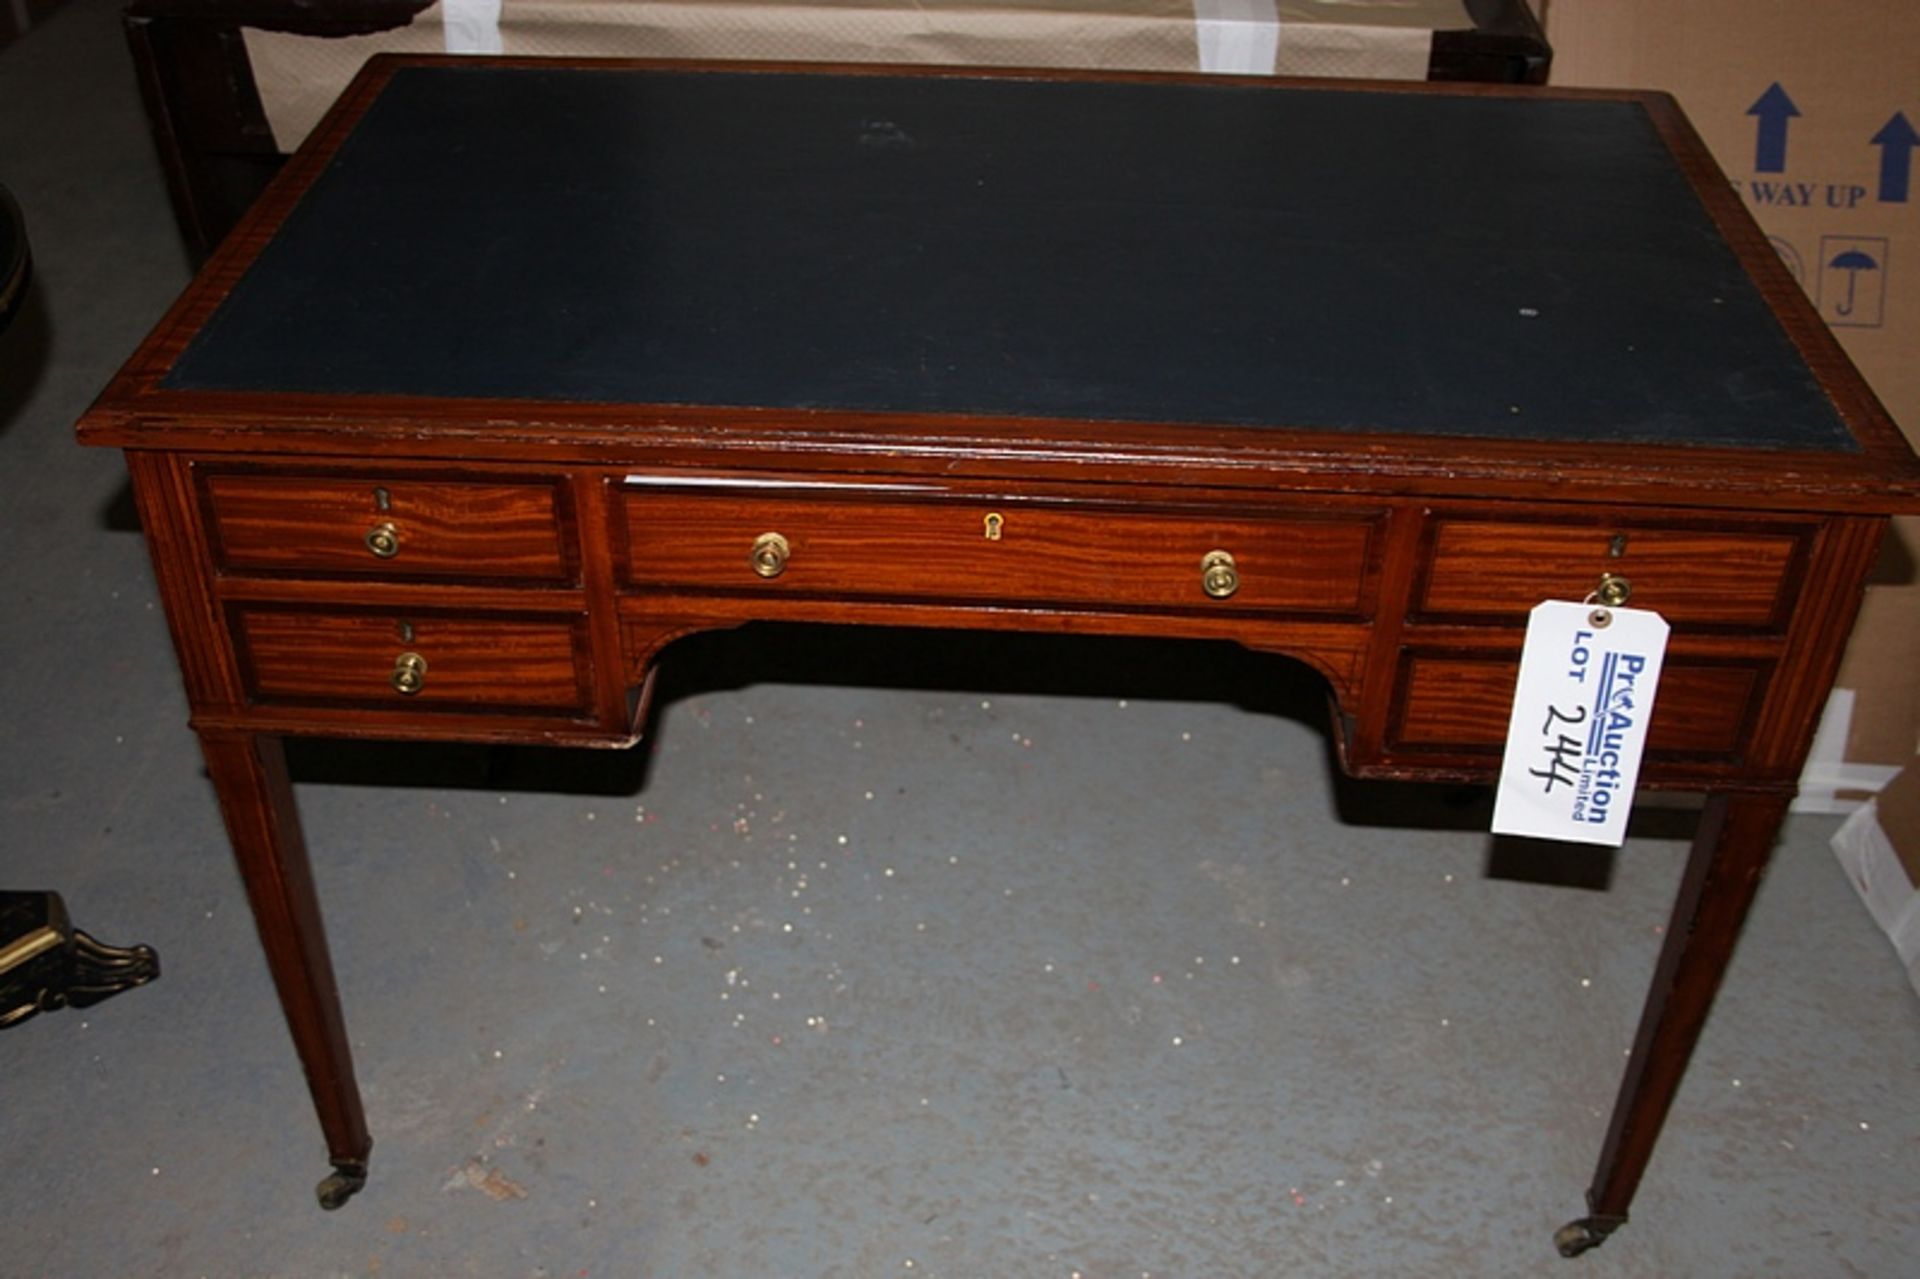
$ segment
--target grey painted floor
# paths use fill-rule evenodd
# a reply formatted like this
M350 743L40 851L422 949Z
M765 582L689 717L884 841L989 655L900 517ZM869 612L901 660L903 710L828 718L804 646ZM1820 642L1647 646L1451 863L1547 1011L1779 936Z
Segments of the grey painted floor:
M160 948L164 978L96 1009L44 1016L0 1036L0 1274L7 1276L1291 1276L1295 1275L1906 1276L1920 1244L1920 1005L1826 849L1832 819L1795 819L1627 1230L1579 1262L1555 1257L1549 1232L1577 1212L1681 862L1686 815L1654 812L1620 855L1492 845L1448 795L1335 783L1313 688L1285 665L1211 648L748 630L679 652L650 748L618 756L307 746L295 765L376 1142L371 1185L338 1214L312 1204L324 1157L197 758L117 458L73 446L68 426L186 278L109 0L79 1L0 56L0 175L27 207L41 271L33 310L0 345L5 755L0 881L63 890L81 927Z

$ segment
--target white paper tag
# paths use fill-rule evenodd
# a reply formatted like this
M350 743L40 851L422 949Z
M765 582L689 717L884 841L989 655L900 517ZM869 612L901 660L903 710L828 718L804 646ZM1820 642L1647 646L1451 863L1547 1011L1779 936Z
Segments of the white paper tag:
M1532 610L1522 656L1492 824L1493 832L1616 846L1623 843L1669 630L1665 620L1655 612L1550 600Z

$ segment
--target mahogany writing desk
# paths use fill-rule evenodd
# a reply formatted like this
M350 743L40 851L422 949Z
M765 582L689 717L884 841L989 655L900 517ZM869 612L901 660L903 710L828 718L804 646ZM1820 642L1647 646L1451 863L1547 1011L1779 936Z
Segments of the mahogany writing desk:
M1496 771L1523 628L1533 604L1604 591L1662 613L1674 627L1642 780L1710 795L1583 1217L1557 1237L1571 1255L1623 1222L1776 835L1889 512L1920 508L1920 465L1835 346L1670 101L1654 96L1011 73L476 61L377 59L82 422L84 441L125 448L198 732L335 1168L320 1196L332 1208L362 1184L370 1145L280 743L289 734L626 747L638 737L654 662L673 638L757 619L1230 639L1305 663L1328 685L1342 764L1364 777L1486 780Z

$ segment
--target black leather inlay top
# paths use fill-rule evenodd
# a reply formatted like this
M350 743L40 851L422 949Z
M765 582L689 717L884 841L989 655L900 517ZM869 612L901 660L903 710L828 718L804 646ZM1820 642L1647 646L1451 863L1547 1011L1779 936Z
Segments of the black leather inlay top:
M1689 189L1641 108L1632 103L1019 80L472 67L403 68L164 382L174 388L819 408L1356 429L1514 438L1837 449L1857 446Z

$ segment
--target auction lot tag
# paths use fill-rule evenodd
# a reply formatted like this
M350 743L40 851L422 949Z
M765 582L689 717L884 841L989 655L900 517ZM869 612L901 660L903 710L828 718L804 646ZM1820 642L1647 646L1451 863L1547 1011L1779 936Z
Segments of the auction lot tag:
M1523 650L1492 823L1492 832L1615 846L1623 843L1670 626L1656 612L1550 600L1532 610Z

